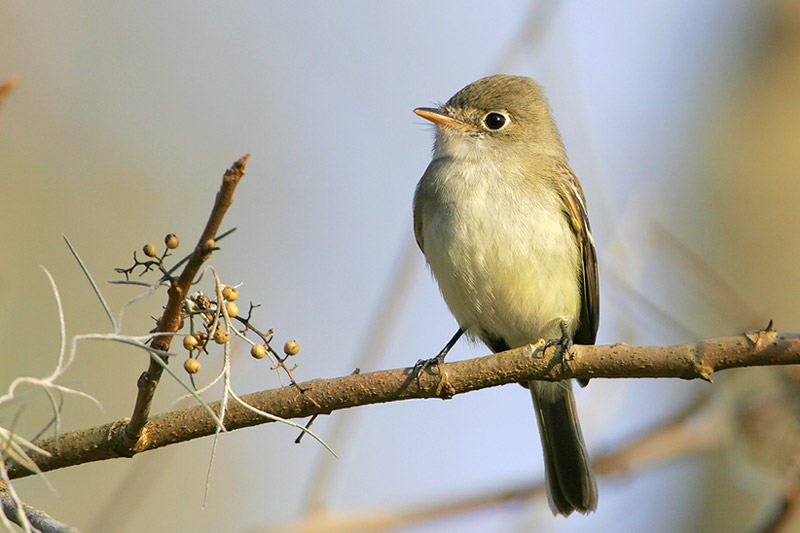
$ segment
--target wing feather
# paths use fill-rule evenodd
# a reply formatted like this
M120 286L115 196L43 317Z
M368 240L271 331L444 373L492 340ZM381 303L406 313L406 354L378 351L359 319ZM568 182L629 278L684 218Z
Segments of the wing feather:
M582 304L578 328L574 336L574 341L579 344L594 344L599 324L599 283L597 259L595 246L590 226L583 192L579 182L573 172L567 164L562 163L558 165L560 178L558 182L560 186L559 192L564 203L565 211L581 251L582 267Z

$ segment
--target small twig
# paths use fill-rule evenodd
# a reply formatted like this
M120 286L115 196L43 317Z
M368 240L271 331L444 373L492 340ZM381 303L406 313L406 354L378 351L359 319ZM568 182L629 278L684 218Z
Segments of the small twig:
M307 423L305 427L307 431L312 425L315 421L319 415L318 414L314 414ZM295 440L295 444L300 444L302 438L306 433L306 431L302 431ZM360 374L360 369L356 368L351 375L355 375Z
M264 345L271 357L275 365L272 370L282 369L287 375L292 385L296 387L302 393L306 392L299 384L294 377L293 373L299 365L295 365L290 368L285 364L290 355L284 355L283 357L270 345L273 338L273 330L271 329L263 333L253 326L250 320L253 310L260 305L255 305L251 302L247 317L233 317L238 321L245 326L245 329L239 332L244 336L247 331L251 331L257 335L262 341Z
M163 265L162 259L158 258L150 259L144 261L140 261L137 256L137 252L133 251L133 265L127 268L123 268L119 267L114 269L115 272L125 275L125 281L130 281L130 276L138 267L142 267L139 277L151 271L156 267L166 276L161 281L169 278L166 275L166 271Z
M189 254L185 256L173 266L166 270L162 268L163 275L158 281L154 283L132 280L130 280L130 276L138 265L147 263L138 262L134 251L134 266L127 268L115 268L114 271L126 275L126 280L109 280L108 284L132 285L149 287L158 285L168 280L172 279L172 275L176 271L190 259L193 254ZM219 242L237 230L235 227L218 235L214 239L215 242ZM165 253L162 259L167 256L172 254Z
M203 263L209 259L216 246L215 236L229 207L233 202L233 194L244 173L249 154L236 161L225 173L213 208L204 230L189 260L178 278L171 280L168 292L168 301L158 325L158 331L169 334L154 338L152 347L166 353L169 349L173 334L179 328L184 300ZM153 397L164 368L151 358L149 368L140 377L137 384L139 389L133 412L124 432L120 436L123 448L131 448L139 441L148 419Z
M306 424L305 427L306 430L310 429L310 428L319 415L315 413L309 420ZM302 431L295 440L295 444L300 444L303 436L306 434L306 431Z
M160 279L159 282L165 281L176 272L178 268L179 268L189 260L193 256L190 254L184 257L173 266L166 272L165 276ZM218 243L238 229L234 227L214 237L214 241Z
M274 356L277 353L272 349L270 344L273 338L273 329L269 329L265 334L251 324L251 318L253 309L261 306L251 302L247 317L245 318L237 316L233 318L245 326L245 329L239 332L244 336L247 331L251 331L257 335L260 338L270 354ZM275 359L275 363L277 364L277 359Z

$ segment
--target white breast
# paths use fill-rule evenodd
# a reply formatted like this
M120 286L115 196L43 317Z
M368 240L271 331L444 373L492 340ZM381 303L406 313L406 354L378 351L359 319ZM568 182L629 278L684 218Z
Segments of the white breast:
M426 257L448 305L461 327L474 337L480 337L482 332L501 337L512 347L561 336L560 321L565 320L571 333L576 329L580 308L578 248L556 192L548 190L542 180L528 179L520 172L502 172L488 160L458 160L449 158L443 166L426 189L431 193L421 211L423 239Z

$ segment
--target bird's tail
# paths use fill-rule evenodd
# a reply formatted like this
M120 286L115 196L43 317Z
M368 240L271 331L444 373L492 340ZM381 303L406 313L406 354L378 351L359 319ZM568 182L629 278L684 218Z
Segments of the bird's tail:
M546 484L549 503L554 514L570 515L574 510L584 514L594 511L597 506L598 496L596 483L591 467L581 431L572 388L570 381L555 382L531 381L528 385L531 392L538 422L544 455Z

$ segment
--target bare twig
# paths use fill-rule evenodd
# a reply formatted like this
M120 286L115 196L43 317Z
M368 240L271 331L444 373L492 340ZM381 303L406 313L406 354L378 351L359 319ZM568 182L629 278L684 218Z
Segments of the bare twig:
M209 259L216 247L215 235L218 231L225 214L232 203L235 189L244 174L249 154L236 161L225 173L209 219L192 255L178 278L170 282L168 301L158 325L158 332L173 333L179 329L181 308L188 292L203 263ZM163 371L163 367L151 359L148 370L141 375L137 384L139 390L132 415L123 432L115 437L121 439L120 445L125 448L131 448L140 440L148 420L153 397ZM164 335L154 338L152 347L163 352L168 352L173 335Z
M536 347L530 345L494 355L445 364L414 379L409 368L396 369L329 379L319 379L299 384L306 392L302 395L294 385L265 391L241 397L253 408L284 419L303 418L357 406L421 398L445 398L479 389L532 380L562 380L572 378L613 378L666 377L709 380L712 372L736 367L800 364L800 334L782 334L768 328L732 337L710 339L696 343L672 346L638 347L619 344L603 346L574 346L568 365L561 365L558 357L533 356ZM153 417L143 428L143 437L131 447L120 449L118 441L128 421L117 421L98 427L62 435L58 446L52 439L42 439L34 444L53 455L32 457L42 471L50 470L137 453L214 434L217 427L202 405ZM259 414L233 402L227 409L224 425L229 430L258 425L269 421ZM30 471L16 464L9 467L9 477L16 478L32 475ZM209 405L214 412L220 412L219 402Z

